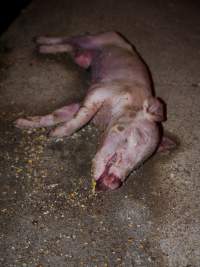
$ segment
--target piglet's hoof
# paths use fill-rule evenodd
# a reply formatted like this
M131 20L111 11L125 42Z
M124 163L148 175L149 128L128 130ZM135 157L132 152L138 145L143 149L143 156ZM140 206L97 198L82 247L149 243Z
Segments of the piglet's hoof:
M66 131L64 127L57 127L59 128L55 128L55 129L50 131L49 136L49 137L56 138L61 138L67 136Z

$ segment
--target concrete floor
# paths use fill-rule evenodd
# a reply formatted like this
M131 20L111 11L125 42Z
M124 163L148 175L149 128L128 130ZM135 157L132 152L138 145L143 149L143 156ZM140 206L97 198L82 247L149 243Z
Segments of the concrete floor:
M98 1L72 1L34 0L30 6L24 11L0 39L0 115L0 152L1 200L0 266L39 267L96 267L140 267L200 267L200 184L199 180L200 172L200 110L199 106L200 100L200 45L199 6L196 1L155 1L102 0ZM90 172L91 160L95 153L99 134L93 126L88 126L70 138L57 142L53 142L47 138L48 130L22 131L15 129L12 124L13 120L21 115L43 114L83 96L88 83L88 75L78 68L65 56L38 56L34 51L33 37L41 34L62 35L72 35L87 32L96 32L115 29L125 35L137 48L150 67L154 78L157 95L163 98L168 105L168 120L164 127L180 139L180 146L174 153L157 155L132 174L123 188L115 192L103 193L96 195L92 193Z

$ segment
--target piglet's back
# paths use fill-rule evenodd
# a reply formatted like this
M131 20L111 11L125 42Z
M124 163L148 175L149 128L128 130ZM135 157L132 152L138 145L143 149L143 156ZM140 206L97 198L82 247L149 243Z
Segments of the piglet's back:
M120 47L114 45L110 45L102 48L98 51L92 63L92 82L123 82L137 86L139 86L145 90L151 90L151 79L147 68L140 57L136 51L124 49Z

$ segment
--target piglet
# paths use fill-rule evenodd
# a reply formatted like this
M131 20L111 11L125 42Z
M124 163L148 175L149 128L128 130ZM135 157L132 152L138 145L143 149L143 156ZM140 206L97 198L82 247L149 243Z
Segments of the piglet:
M42 127L46 127L60 124L50 132L50 136L55 137L60 137L69 136L89 122L92 121L103 130L103 137L98 150L92 162L92 169L93 177L96 181L96 190L113 190L119 188L123 183L132 170L136 168L158 150L163 150L175 147L174 141L162 136L162 132L159 130L161 122L165 120L165 111L163 102L154 96L152 86L151 78L147 67L132 45L119 34L115 32L106 32L101 34L79 36L64 38L58 38L40 37L36 40L38 47L40 53L55 53L64 52L69 53L75 62L80 66L86 69L91 68L91 84L83 103L75 103L61 108L45 116L37 116L17 119L14 124L19 128Z

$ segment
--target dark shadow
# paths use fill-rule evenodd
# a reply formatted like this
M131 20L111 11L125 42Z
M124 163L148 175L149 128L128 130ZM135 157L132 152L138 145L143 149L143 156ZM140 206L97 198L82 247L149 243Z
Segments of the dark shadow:
M28 5L31 1L32 0L5 0L0 2L0 35L6 30L15 18L19 15L20 11Z

